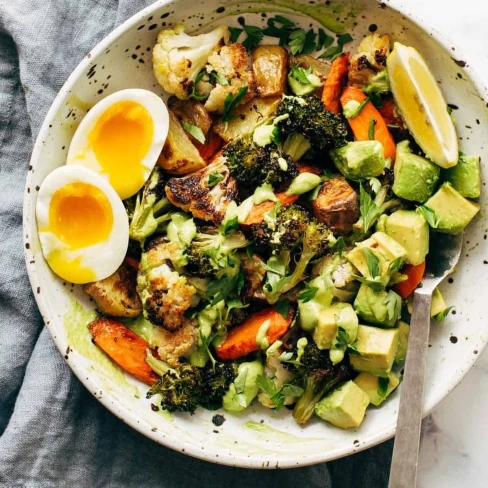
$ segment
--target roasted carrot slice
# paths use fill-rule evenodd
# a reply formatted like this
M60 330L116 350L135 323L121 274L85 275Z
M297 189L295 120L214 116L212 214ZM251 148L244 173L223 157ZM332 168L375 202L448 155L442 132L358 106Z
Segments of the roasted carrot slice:
M378 141L383 145L385 158L390 158L395 159L396 149L395 143L382 116L372 103L368 102L357 116L349 119L348 120L356 140L362 141L369 140L369 133L370 125L374 120L374 139ZM353 86L349 86L344 89L340 100L343 108L349 101L355 101L361 103L366 99L366 95L357 87Z
M296 165L300 173L312 173L318 175L322 175L322 170L316 166L315 166L308 164L296 163Z
M322 95L322 100L326 109L336 114L340 112L341 108L340 101L341 94L345 85L346 85L348 72L349 53L343 53L334 60L331 66L331 69L324 84Z
M225 341L216 349L216 353L219 358L223 360L233 360L247 355L260 348L257 342L258 337L261 327L267 327L266 337L270 345L285 335L289 328L293 320L294 312L294 307L290 306L287 318L285 318L273 307L268 308L256 313L243 323L231 329Z
M146 352L150 347L147 342L120 322L109 318L99 318L90 323L88 327L97 345L113 360L123 369L141 381L149 385L153 385L159 378L146 362Z
M248 226L261 223L264 219L264 215L275 207L276 203L269 201L258 205L254 205L246 219L243 225ZM275 194L282 206L289 205L293 204L298 199L298 195L289 195L284 192Z
M421 282L424 275L426 263L424 262L418 265L405 264L400 272L408 276L408 279L402 282L395 284L393 288L402 298L406 298L412 294Z
M198 150L201 156L204 160L208 162L213 159L213 157L222 147L224 140L219 136L212 130L210 130L206 138L205 144L203 144L198 141L194 140L192 141Z

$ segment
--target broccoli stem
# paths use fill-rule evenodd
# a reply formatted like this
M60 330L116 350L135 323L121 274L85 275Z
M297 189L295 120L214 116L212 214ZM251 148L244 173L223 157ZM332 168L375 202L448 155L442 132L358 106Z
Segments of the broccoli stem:
M335 387L339 382L339 378L331 378L323 382L314 378L316 377L305 376L304 387L304 393L299 398L293 411L293 416L297 423L302 425L308 422L314 412L316 405L326 393Z

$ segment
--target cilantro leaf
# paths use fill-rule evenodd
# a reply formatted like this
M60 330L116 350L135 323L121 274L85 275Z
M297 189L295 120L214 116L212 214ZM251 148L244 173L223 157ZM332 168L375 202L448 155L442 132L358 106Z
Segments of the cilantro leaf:
M312 68L310 67L306 70L302 68L299 66L293 66L290 72L291 76L295 79L300 83L306 85L310 84L310 82L307 75L311 74L312 72Z
M350 113L346 118L351 119L357 117L361 112L365 106L369 103L370 99L371 98L367 97L357 106L357 108Z
M211 335L207 336L204 336L201 330L199 330L199 335L202 349L208 356L212 364L212 367L215 368L216 360L213 355L210 349L210 345L216 336L216 334Z
M241 269L238 274L237 276L236 283L236 288L238 295L240 295L245 284L245 276L243 270Z
M243 29L241 28L230 27L228 28L231 35L230 38L230 42L233 43L237 42L238 39L243 31Z
M336 241L333 246L333 249L337 251L340 257L342 257L345 244L344 238L341 235Z
M221 235L226 236L229 232L230 231L238 229L238 216L236 216L231 219L226 220L223 224L219 230L220 230Z
M402 267L403 263L403 258L401 257L396 257L389 265L388 272L391 273L392 273L395 271L397 271Z
M439 323L443 321L454 307L453 306L449 306L451 307L448 307L441 312L434 316L435 321Z
M322 28L319 28L318 33L317 50L321 50L328 47L332 45L334 41L333 37L328 35Z
M243 28L247 36L245 40L242 43L245 48L249 50L253 49L260 43L264 36L264 33L262 28L256 26L244 25Z
M425 205L424 205L417 207L416 212L424 216L425 219L431 228L437 228L440 220L436 215L435 211Z
M361 354L357 349L356 347L352 345L348 345L347 350L347 351L350 355L354 355L361 356Z
M282 299L275 304L275 308L277 312L278 312L286 319L288 318L290 306L290 302L289 299Z
M370 100L376 108L380 108L383 106L383 102L381 93L375 92L372 93L368 95Z
M302 395L304 391L303 388L300 387L296 385L289 383L285 383L282 388L281 392L284 397L298 397Z
M388 318L389 320L393 320L396 317L401 317L402 300L400 296L396 293L394 291L390 290L384 300L384 303L386 306Z
M289 19L280 15L276 15L276 16L269 18L267 22L267 27L264 31L264 34L268 36L278 38L281 46L285 45L287 43L290 32L295 27L295 23ZM279 26L276 24L282 24Z
M376 121L372 116L370 119L368 130L368 139L371 140L375 140L375 127Z
M323 171L323 173L326 179L329 179L333 177L334 175L332 171L328 168L325 168Z
M322 54L318 56L318 59L326 59L331 58L337 55L342 53L342 47L338 45L334 45L336 46L332 46L325 50Z
M382 212L381 208L374 202L369 193L365 191L362 185L360 185L360 211L363 221L364 228L364 232L367 232L374 221Z
M365 284L371 288L375 291L383 291L385 290L385 286L381 281L368 279L354 274L351 274L354 278L355 279L361 283Z
M348 347L349 337L347 331L342 327L338 327L338 332L337 330L335 346L337 348L345 349ZM336 320L336 324L339 320L339 318L336 314L337 319Z
M383 399L385 398L387 393L390 381L389 377L385 378L380 377L378 380L378 392L379 396Z
M244 86L239 89L236 95L234 95L231 93L228 94L224 101L224 108L223 110L222 119L224 122L228 122L234 119L236 116L232 113L246 95L248 90L248 86Z
M196 140L202 144L206 143L205 142L205 135L204 135L202 130L197 126L193 124L186 122L182 120L181 124L185 131L195 138Z
M215 186L220 182L224 180L225 176L217 171L216 169L215 171L211 173L208 177L207 187L211 187Z
M310 284L307 284L305 288L299 293L298 298L302 303L306 303L308 302L314 298L319 288L315 286L310 286Z
M379 258L377 256L370 248L364 246L363 251L365 256L368 269L370 275L373 280L379 276L381 271Z
M204 69L198 74L193 83L191 87L191 92L190 90L189 98L193 98L199 101L204 101L207 97L207 95L205 95L199 94L196 88L197 85L203 78L207 73L208 72Z
M284 405L286 397L297 397L301 396L304 390L290 382L285 383L278 391L273 381L269 378L263 375L259 375L256 379L256 386L268 395L273 403L276 405L275 410L280 410Z
M351 42L354 40L352 36L348 33L344 33L346 34L339 35L337 38L337 44L342 47L346 44Z

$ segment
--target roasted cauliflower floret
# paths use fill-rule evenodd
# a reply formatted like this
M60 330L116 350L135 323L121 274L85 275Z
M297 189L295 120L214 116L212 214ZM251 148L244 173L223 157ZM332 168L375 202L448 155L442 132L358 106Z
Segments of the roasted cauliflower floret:
M184 177L178 178L171 178L166 187L167 197L172 204L190 213L196 218L203 220L219 223L223 220L228 206L237 196L237 187L235 179L231 176L224 157L218 157L213 163L202 169Z
M158 348L158 353L161 359L166 362L172 367L179 367L181 358L187 358L196 350L198 343L198 330L196 320L191 320L184 317L182 326L174 332L169 332L162 329L162 333L160 337L160 344Z
M83 285L83 290L95 301L98 310L104 314L117 317L137 317L142 311L142 305L136 290L137 271L124 263L115 273L105 279Z
M161 326L170 332L176 331L184 325L185 320L184 313L197 302L196 289L190 284L185 276L181 275L172 268L171 259L177 251L177 244L165 242L162 238L157 238L151 242L147 251L142 254L139 273L137 280L137 291L142 302L145 317L153 324Z
M389 35L380 35L376 33L365 37L359 46L357 54L353 55L350 61L350 66L348 78L348 84L357 85L364 89L376 81L374 78L378 73L386 68L386 60L390 52L390 39ZM385 90L374 90L377 91L388 91L385 80Z
M222 113L224 106L224 101L229 94L236 95L240 88L244 87L248 87L248 91L240 103L245 103L255 97L255 83L253 74L249 67L249 61L246 49L241 43L235 43L229 46L224 46L219 52L215 52L209 57L206 69L210 76L215 73L216 82L215 87L211 90L205 103L205 107L208 111ZM209 87L205 85L206 81L202 79L202 83L197 85L197 90L201 93L206 93Z
M185 33L183 25L178 25L171 29L166 29L160 32L155 46L153 50L153 68L157 80L168 93L174 94L181 99L185 99L189 96L191 87L201 70L205 68L208 58L229 41L230 34L226 26L220 25L211 32L195 36L190 36Z

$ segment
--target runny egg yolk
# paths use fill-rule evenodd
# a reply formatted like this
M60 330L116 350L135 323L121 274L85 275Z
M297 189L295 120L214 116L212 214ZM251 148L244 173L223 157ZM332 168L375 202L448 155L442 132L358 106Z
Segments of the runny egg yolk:
M103 173L107 174L110 182L121 198L125 199L136 193L143 185L145 181L144 168L142 162L150 147L154 136L154 125L151 115L141 104L131 101L122 101L114 104L101 115L89 136L89 142Z
M111 204L105 194L98 187L82 182L74 182L66 185L57 190L52 196L49 208L49 230L54 234L72 250L84 248L107 240L112 230L113 224L113 216Z
M109 238L113 225L113 214L111 205L107 197L98 187L82 182L74 182L66 185L55 192L51 199L49 209L49 232L51 232L66 245L71 252L80 249L105 241ZM73 283L84 283L96 280L96 276L93 270L83 265L81 256L70 260L66 258L66 253L61 250L54 250L48 257L49 264L56 274Z

